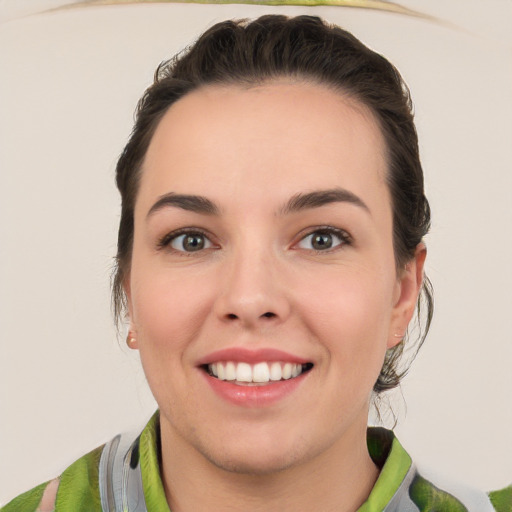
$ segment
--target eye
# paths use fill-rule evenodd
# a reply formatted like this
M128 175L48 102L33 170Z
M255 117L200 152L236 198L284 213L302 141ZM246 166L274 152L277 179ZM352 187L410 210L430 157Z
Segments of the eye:
M342 245L350 243L350 236L345 231L332 228L325 228L323 229L318 229L310 233L300 240L298 244L298 248L317 251L326 251L337 248Z
M188 252L195 252L212 247L212 243L203 233L197 232L188 232L175 235L168 239L166 245L169 245L173 249L177 251Z

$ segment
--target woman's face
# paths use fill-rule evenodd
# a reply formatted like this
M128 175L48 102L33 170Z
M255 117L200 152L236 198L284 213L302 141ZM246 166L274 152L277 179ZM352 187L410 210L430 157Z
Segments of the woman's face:
M412 315L421 280L424 250L397 275L393 249L391 204L387 186L384 142L376 121L364 106L320 85L282 81L257 87L209 86L186 95L169 109L157 128L146 156L135 209L135 230L131 272L126 284L131 322L148 382L161 410L162 440L175 443L218 466L232 471L265 473L280 470L344 447L365 434L370 395L388 348L398 343Z

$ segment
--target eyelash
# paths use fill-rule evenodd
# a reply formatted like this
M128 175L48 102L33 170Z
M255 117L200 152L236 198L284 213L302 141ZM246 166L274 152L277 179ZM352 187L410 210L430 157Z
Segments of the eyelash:
M332 236L338 238L339 243L326 249L305 248L305 250L311 250L317 253L329 253L337 250L346 245L351 245L353 241L351 236L345 230L328 226L320 226L309 230L305 235L301 236L298 242L294 243L293 247L297 246L308 238L316 234ZM207 233L200 229L196 228L185 228L174 231L167 234L158 240L157 245L158 250L169 249L177 253L188 256L193 254L196 251L188 251L176 249L171 247L172 242L185 235L199 236L202 237L212 245L213 243ZM211 247L199 248L197 252L200 252Z
M333 246L326 249L314 249L316 248L306 249L307 250L311 250L318 254L321 253L329 253L341 249L343 246L352 245L353 241L349 233L342 229L331 227L333 226L320 226L309 230L305 235L301 237L299 241L293 245L297 246L308 238L318 234L323 235L329 235L338 238L339 243Z
M206 240L213 245L213 243L207 233L200 229L196 228L184 228L169 233L163 236L157 243L157 247L159 250L168 249L173 251L182 255L191 255L196 251L191 251L179 250L171 247L172 242L179 238L181 236L187 235L192 236L198 236L202 237ZM209 247L199 249L197 252L199 252L205 249L208 249Z

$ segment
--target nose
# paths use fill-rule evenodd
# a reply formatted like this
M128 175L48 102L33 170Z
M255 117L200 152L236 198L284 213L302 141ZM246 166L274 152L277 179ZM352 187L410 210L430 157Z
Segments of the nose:
M214 307L217 317L223 322L238 324L246 328L257 328L277 324L286 320L290 313L291 306L280 266L271 252L240 251L224 261L220 283L220 288Z

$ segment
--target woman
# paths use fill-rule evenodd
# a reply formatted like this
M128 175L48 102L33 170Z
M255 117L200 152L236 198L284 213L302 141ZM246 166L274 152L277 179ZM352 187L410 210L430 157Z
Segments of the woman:
M421 475L390 431L366 428L371 397L398 385L406 368L400 362L408 327L422 292L427 308L425 332L431 319L432 298L422 274L427 250L423 242L430 220L409 96L395 68L348 33L312 17L265 16L253 22L224 22L208 30L188 52L162 65L140 103L134 131L117 165L117 182L122 198L114 297L118 319L129 314L128 346L139 350L145 373L160 408L139 437L118 437L75 462L57 479L16 498L3 510L105 510L156 511L237 510L406 511L512 511L512 488L488 496L478 491L455 489Z

